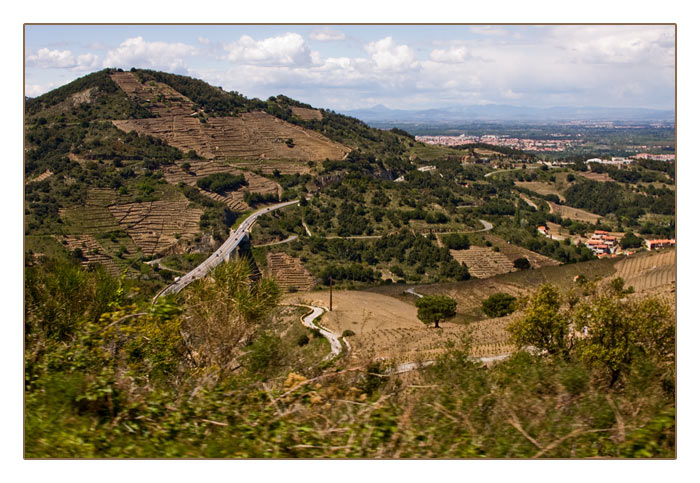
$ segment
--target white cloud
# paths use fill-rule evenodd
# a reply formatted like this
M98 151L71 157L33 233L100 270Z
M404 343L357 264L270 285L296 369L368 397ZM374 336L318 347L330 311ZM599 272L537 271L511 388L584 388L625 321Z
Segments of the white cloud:
M470 30L475 33L482 35L491 36L504 36L508 34L506 30L500 27L494 26L483 25L474 26L470 27Z
M198 54L198 48L182 43L168 43L159 41L149 42L140 37L126 39L118 48L109 51L103 63L103 67L120 67L124 68L137 67L146 67L166 70L172 72L182 72L185 68L184 58Z
M371 42L365 46L365 50L371 57L374 63L379 70L384 70L397 71L405 69L415 68L417 64L414 60L414 54L411 48L406 45L397 45L390 36L374 42Z
M50 68L59 68L77 70L88 70L98 66L98 57L92 53L81 54L76 58L72 52L68 50L51 50L47 48L41 48L34 54L27 55L26 62L27 66L31 67L35 67L43 69Z
M436 49L430 52L430 58L436 62L455 63L459 63L463 62L469 58L470 56L466 47L461 46L459 47L454 47L447 50L441 49Z
M124 68L145 67L191 75L246 95L263 98L281 93L296 97L320 107L352 106L372 102L398 108L443 106L448 104L509 103L520 105L598 105L666 107L674 102L674 28L662 26L598 26L489 27L473 26L471 34L437 39L415 39L405 46L387 33L381 38L347 39L334 45L330 43L312 51L302 35L284 30L257 39L245 34L231 43L222 43L205 31L197 32L188 45L182 43L148 42L140 37L125 40L119 47L80 55L69 50L70 44L31 51L27 55L27 95L46 92L47 82L57 79L56 68L67 72L97 64ZM320 26L307 36L316 41L339 39L341 33ZM48 69L44 75L36 75L42 69Z
M553 41L561 43L567 61L602 64L622 64L645 63L658 66L673 67L675 56L675 34L673 26L566 26L552 29L552 35Z
M61 85L61 82L50 82L46 84L35 84L25 83L25 95L29 97L35 97L43 94Z
M224 45L224 49L227 53L226 59L233 62L275 65L283 65L306 64L311 61L309 49L302 36L296 33L289 32L282 35L257 41L250 36L244 35L236 42Z
M309 38L313 40L325 42L330 41L339 41L345 39L345 33L326 27L313 29L309 34Z

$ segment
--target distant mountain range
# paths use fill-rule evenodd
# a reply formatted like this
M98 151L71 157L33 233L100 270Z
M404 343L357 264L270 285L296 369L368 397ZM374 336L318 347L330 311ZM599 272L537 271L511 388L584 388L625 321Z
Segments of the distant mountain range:
M407 122L430 123L482 121L534 121L538 122L559 121L589 121L662 122L674 121L676 113L672 110L661 110L642 108L569 107L562 107L540 108L490 104L486 105L454 106L456 107L414 110L390 109L380 104L370 108L344 111L342 113L359 119L368 123L377 122Z

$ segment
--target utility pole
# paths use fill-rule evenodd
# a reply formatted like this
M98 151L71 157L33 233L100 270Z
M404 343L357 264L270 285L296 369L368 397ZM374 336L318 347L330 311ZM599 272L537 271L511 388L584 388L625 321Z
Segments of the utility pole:
M330 277L330 309L331 313L333 309L332 300L332 294L333 280L331 275Z

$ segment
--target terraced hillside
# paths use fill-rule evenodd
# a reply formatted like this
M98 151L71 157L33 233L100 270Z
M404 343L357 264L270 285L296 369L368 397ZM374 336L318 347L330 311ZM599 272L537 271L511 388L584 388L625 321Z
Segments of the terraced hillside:
M59 210L60 217L64 220L64 224L68 233L79 234L90 234L94 235L120 229L116 219L112 215L108 208L109 205L115 202L117 194L115 190L94 188L89 189L85 205L68 208L63 208Z
M642 292L675 283L676 279L676 249L670 249L660 252L643 252L633 256L626 258L615 264L615 268L616 272L614 276L623 278L627 285L634 287L635 291Z
M486 278L505 273L516 271L511 260L502 253L494 252L492 248L477 246L472 246L466 250L449 250L455 260L461 263L465 263L469 269L471 276L478 278Z
M173 248L180 239L187 240L192 239L199 229L199 220L203 210L189 207L189 200L183 199L179 201L159 201L110 205L109 209L121 228L127 232L137 246L147 255L162 254Z
M115 72L110 76L124 92L131 98L160 117L183 116L188 116L195 112L195 106L193 102L166 84L150 81L143 85L131 72Z
M306 174L311 172L311 168L308 163L300 160L296 161L292 160L251 160L243 161L235 160L235 166L242 169L246 169L252 171L259 171L267 175L273 174L276 171L283 175L288 174Z
M499 237L491 234L487 234L483 237L495 246L499 248L501 254L502 254L510 260L511 264L518 258L527 258L529 261L532 267L536 269L548 266L556 266L562 264L558 261L553 259L516 245L507 243L506 241Z
M183 162L163 169L164 176L169 183L176 184L182 182L191 186L196 186L197 180L215 173L228 173L236 175L244 174L248 186L228 193L224 196L210 191L199 189L203 194L230 207L233 211L240 212L250 208L244 201L244 192L259 193L266 195L273 195L278 198L283 193L280 185L269 179L250 172L239 170L230 165L221 162L207 161L189 161L190 167L186 171L182 166Z
M286 291L307 291L313 289L316 283L315 279L311 273L306 269L300 259L295 257L290 256L283 252L268 252L266 256L268 272L277 282L280 287Z
M116 72L110 76L128 96L159 117L147 119L113 120L115 126L126 132L132 131L157 137L186 152L193 150L200 156L209 159L284 159L308 161L335 160L344 158L350 149L319 134L294 125L263 112L247 112L235 117L223 117L205 118L195 117L197 106L189 99L168 85L151 80L142 84L135 75L129 72ZM321 111L295 107L293 112L301 119L320 119Z
M124 120L113 121L114 125L125 132L134 130L140 134L148 134L162 139L169 144L186 152L193 150L200 156L209 159L281 159L321 161L327 159L343 159L350 149L319 134L288 123L269 114L260 111L240 114L236 117L210 118L204 123L192 116L178 116L163 118Z
M114 276L118 276L121 270L115 263L113 259L107 252L103 246L91 235L65 235L63 236L56 236L56 239L63 244L71 253L78 248L82 253L82 258L80 263L84 266L88 266L92 263L98 263L104 266L108 273Z

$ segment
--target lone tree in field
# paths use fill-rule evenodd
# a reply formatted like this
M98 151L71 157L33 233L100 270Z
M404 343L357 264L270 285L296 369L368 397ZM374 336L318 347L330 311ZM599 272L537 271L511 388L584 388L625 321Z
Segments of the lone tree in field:
M527 258L521 257L523 258L519 258L514 261L514 268L518 269L519 270L526 270L530 268L531 268L531 264Z
M452 318L456 315L456 301L448 296L436 295L432 296L425 296L416 300L416 305L418 309L418 318L427 325L434 323L434 328L439 328L439 322L445 320Z

